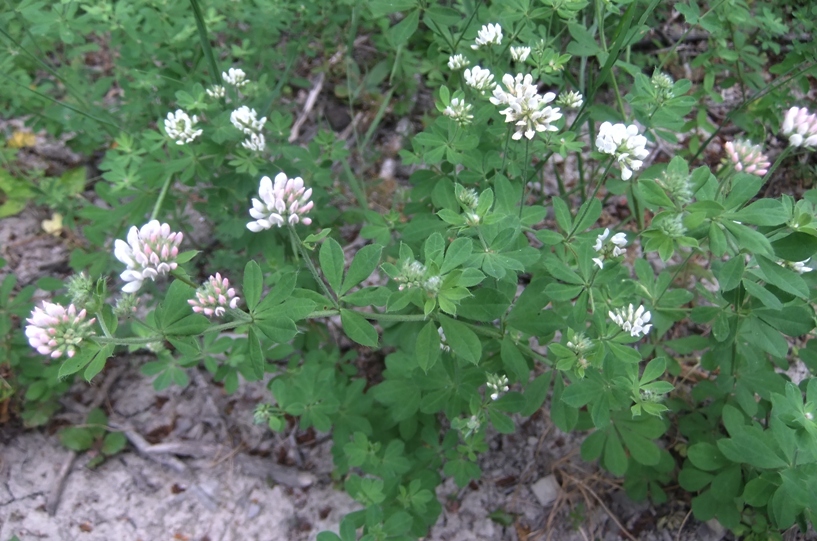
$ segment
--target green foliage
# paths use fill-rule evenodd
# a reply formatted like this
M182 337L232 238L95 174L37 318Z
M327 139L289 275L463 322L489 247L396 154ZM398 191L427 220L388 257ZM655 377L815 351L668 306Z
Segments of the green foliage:
M69 299L97 321L77 354L58 362L30 353L20 332L35 290L6 275L0 289L0 367L10 367L12 380L0 379L0 401L19 400L28 425L45 424L76 373L91 381L120 349L148 349L155 357L140 368L157 389L189 385L188 371L202 367L231 394L245 381L267 380L272 399L256 408L255 419L280 432L289 426L331 433L337 480L363 508L343 519L337 533L322 532L319 541L424 538L442 511L434 493L447 476L463 487L482 476L479 457L495 434L513 433L519 420L545 407L559 430L586 432L580 455L620 477L632 498L666 501L665 486L676 484L690 493L696 519L716 518L737 535L764 537L796 524L804 530L816 514L817 379L792 383L784 372L795 359L817 371L817 349L800 338L815 330L814 278L805 265L817 252L817 191L766 198L764 187L779 165L796 161L788 149L764 177L699 156L706 146L700 133L719 134L702 103L721 101L729 88L743 95L725 118L755 141L777 132L784 105L807 89L813 70L814 44L795 40L783 50L778 38L814 30L810 8L765 2L677 3L687 31L705 31L708 46L690 61L703 80L671 79L683 65L677 41L657 58L642 55L648 30L670 15L661 2L497 2L482 6L399 0L320 2L256 2L237 12L230 2L120 2L106 5L82 0L59 4L19 1L0 14L4 46L1 111L8 116L35 113L33 125L55 136L68 133L78 151L106 150L90 197L84 167L34 183L11 168L0 171L1 215L11 215L32 198L66 214L66 227L81 228L87 243L72 254L72 267L96 276L123 269L100 249L151 217L183 232L195 249L178 255L170 285L146 276L144 317L134 315L132 297L110 305L104 279ZM379 157L370 147L379 126L409 113L420 83L439 99L398 155L414 172L385 202L372 199L379 187L362 183ZM367 109L372 124L350 145L322 124L298 145L297 91L324 85L352 112ZM521 114L507 103L508 84L482 93L446 64L455 53L501 77L530 73L532 93L559 93L560 115L547 122ZM122 434L106 431L107 419L95 410L85 424L59 432L65 446L107 457L125 446ZM219 302L221 321L194 312L197 280L216 271L239 283L240 303ZM658 159L618 141L605 149L602 123L622 120L645 137ZM230 116L243 105L265 118L263 148L253 148ZM310 189L273 203L259 189L259 176L280 174ZM182 141L161 120L177 108L196 118L197 133ZM213 98L212 86L233 63L245 69L248 82ZM501 24L504 42L472 48L482 24ZM630 218L611 222L607 196L626 199ZM91 72L87 58L115 51L116 62L99 73ZM321 63L319 84L305 78L302 68L316 49ZM203 217L207 242L189 232L191 214ZM355 52L357 35L369 35L368 60ZM528 60L512 60L510 46L530 46ZM463 117L449 112L459 103L472 106ZM566 101L570 90L581 92L583 104ZM36 287L56 291L61 285L44 279ZM660 440L668 435L679 444L669 450Z

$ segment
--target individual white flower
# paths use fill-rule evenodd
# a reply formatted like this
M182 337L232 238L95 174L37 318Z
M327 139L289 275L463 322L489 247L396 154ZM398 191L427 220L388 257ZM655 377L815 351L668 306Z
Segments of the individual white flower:
M195 125L198 121L197 115L190 116L180 108L174 112L168 113L167 117L164 122L165 130L170 138L176 141L177 146L192 142L204 132L200 129L197 130Z
M502 393L506 392L510 389L508 385L509 381L507 377L503 375L492 374L488 373L486 385L493 392L489 395L494 402L500 397Z
M612 321L622 328L625 332L629 332L632 337L639 337L648 334L652 326L649 322L651 318L651 313L645 310L643 304L634 310L633 304L629 304L627 309L621 308L617 308L615 312L609 310L608 314Z
M222 78L226 83L236 87L241 88L249 82L246 78L246 74L242 69L238 68L231 68L226 72L222 72Z
M258 133L262 130L267 118L262 116L261 120L257 118L257 112L253 109L246 106L241 106L240 108L233 111L230 117L231 123L238 129L247 135Z
M624 247L627 245L626 235L622 232L616 233L607 241L610 232L609 228L605 228L604 232L598 235L594 245L594 249L599 255L599 257L593 258L593 262L601 269L603 268L603 261L609 257L617 257L625 253Z
M140 228L134 226L128 231L127 242L117 239L114 245L114 256L128 267L120 276L127 283L121 290L126 293L133 293L139 290L146 279L154 280L157 276L166 274L178 267L176 260L179 252L178 247L184 237L181 232L171 232L169 224L162 224L157 220L152 220Z
M502 33L502 27L498 24L486 24L478 31L478 35L475 40L475 44L471 45L472 49L476 50L485 45L501 45L503 36Z
M497 85L494 81L494 75L488 70L475 65L473 69L466 69L464 73L464 79L467 84L484 95L486 91L493 89Z
M214 276L210 276L207 281L196 291L196 299L189 299L188 302L192 307L193 312L198 313L202 313L206 316L211 317L221 317L225 312L227 307L235 310L240 300L236 295L234 288L231 288L228 280L218 273Z
M778 265L789 268L799 274L802 274L808 272L812 272L814 269L805 265L809 262L809 259L798 262L791 262L782 260L778 261Z
M446 352L450 352L450 347L447 343L446 337L442 327L438 327L437 329L440 340L440 350Z
M257 152L262 152L265 148L265 136L261 133L251 133L246 140L241 143L241 146L249 150Z
M219 99L224 97L226 92L224 85L214 85L207 89L206 88L206 92L209 97L213 99Z
M449 57L448 64L449 69L456 71L462 69L470 65L470 61L461 54L456 54Z
M531 75L519 73L515 78L509 74L504 75L502 81L507 89L507 92L500 87L494 88L490 102L496 105L507 105L507 108L499 112L506 116L505 121L515 123L517 130L512 136L515 141L525 137L532 140L536 132L551 131L558 131L557 127L551 124L563 116L559 108L546 105L555 99L555 93L549 92L540 96Z
M307 225L311 224L311 219L305 215L313 208L313 203L310 199L312 194L312 189L306 189L302 177L297 177L289 179L284 172L277 174L273 182L267 175L260 180L259 195L260 199L253 198L252 202L253 206L249 212L255 220L248 223L247 228L255 233L275 226L281 227L287 224L294 225L301 222Z
M461 126L464 126L470 124L474 117L471 113L472 105L459 98L453 98L450 103L443 112L443 114L451 118Z
M626 127L623 123L613 124L609 122L603 122L600 127L596 142L597 149L601 152L615 156L616 161L621 169L621 180L629 180L632 176L634 170L639 170L649 153L646 149L647 140L644 136L639 135L637 126L632 124Z
M817 147L817 114L810 114L807 108L802 108L792 107L787 112L782 125L782 132L789 137L789 142L792 146Z
M67 309L59 304L44 301L42 307L35 307L27 321L30 324L26 326L25 333L30 345L39 353L56 359L64 355L70 358L76 354L77 348L83 340L93 334L89 327L94 323L95 317L85 322L86 310L77 311L74 304L70 304Z
M576 91L571 91L569 92L560 94L556 102L564 107L571 109L577 109L581 107L583 103L583 98L582 94Z
M529 56L531 52L531 48L524 46L516 47L512 46L510 49L510 53L513 60L517 62L524 63Z

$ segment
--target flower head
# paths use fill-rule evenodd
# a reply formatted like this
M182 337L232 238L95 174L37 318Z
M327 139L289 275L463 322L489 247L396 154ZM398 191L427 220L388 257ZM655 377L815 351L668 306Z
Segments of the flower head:
M198 121L197 115L190 117L187 113L180 109L168 114L164 122L165 130L170 138L176 141L177 146L192 142L204 132L200 129L197 130L195 125Z
M262 130L263 126L267 119L263 116L259 121L256 111L246 106L243 106L232 112L230 118L232 124L238 129L247 135L258 133Z
M288 178L284 172L277 174L273 182L267 175L260 180L259 195L260 199L252 198L253 208L248 212L255 220L248 223L246 227L255 233L274 226L281 227L287 224L294 225L301 222L307 225L311 224L311 219L305 215L313 208L313 203L310 199L312 194L312 189L305 188L302 177Z
M576 91L571 91L569 92L560 94L556 102L560 105L569 109L577 109L581 107L583 103L583 98L582 94Z
M659 103L673 98L674 96L672 89L675 83L670 76L658 70L656 70L651 78L651 83L656 93Z
M470 65L470 61L461 54L450 55L448 62L448 66L452 71L456 71L462 69Z
M633 304L629 304L628 309L618 308L614 312L609 310L608 314L612 321L622 328L625 332L629 332L632 337L639 337L645 335L650 331L652 324L647 323L651 320L651 313L645 310L643 304L634 310Z
M226 92L225 87L221 85L214 85L207 89L206 88L206 92L209 97L213 99L218 99L224 97Z
M440 340L440 350L444 352L450 352L451 349L447 342L446 336L442 327L438 327L437 329Z
M596 142L597 149L601 152L614 156L621 170L621 180L629 180L632 176L634 170L639 170L649 153L646 149L647 139L638 133L638 127L632 124L627 127L622 123L613 124L609 122L603 122L600 127Z
M609 257L617 257L625 253L624 247L627 245L626 235L622 232L616 233L607 241L610 232L609 228L605 228L604 232L598 235L594 247L595 251L599 254L599 257L593 258L594 263L601 269L603 266L603 261Z
M520 140L523 136L531 140L536 132L551 131L558 131L557 127L551 124L563 116L557 106L556 108L546 105L555 99L555 94L551 92L542 95L538 95L538 88L533 82L531 74L520 74L515 77L509 74L504 75L502 81L508 91L504 91L501 87L494 88L493 95L489 100L495 105L507 105L506 109L499 112L506 116L505 121L515 123L517 130L511 137L515 140Z
M510 52L512 59L517 62L524 63L529 56L531 52L531 48L526 46L514 47L510 47Z
M486 386L493 392L490 395L491 399L495 401L500 397L502 393L506 392L510 389L508 385L509 381L507 377L489 373L487 376Z
M26 326L25 333L31 346L41 354L56 358L65 355L70 358L74 356L80 343L93 333L90 328L95 319L84 321L86 316L86 310L77 311L73 303L66 308L59 304L44 301L42 307L35 307L27 321L30 324Z
M461 126L464 126L470 124L474 117L471 113L472 105L467 103L463 99L457 98L452 98L449 105L444 109L443 114L451 118Z
M808 109L793 107L786 114L782 127L783 134L789 136L789 142L792 146L817 147L817 115L809 113Z
M241 143L241 146L246 149L257 152L262 152L265 148L265 136L261 133L251 133L246 140Z
M249 82L246 78L246 74L242 69L238 68L231 68L226 72L222 72L222 77L225 82L238 88L241 88Z
M475 65L473 69L466 69L464 73L464 79L467 84L484 95L486 91L493 89L496 85L493 74L488 70Z
M767 173L770 163L766 155L762 154L760 145L752 145L751 142L740 140L726 142L725 147L728 156L733 163L737 171L742 171L749 174L753 174L762 177Z
M178 247L184 237L181 232L171 232L169 224L162 224L157 220L152 220L139 229L135 226L131 227L127 236L127 242L116 239L114 256L128 267L120 276L124 281L128 282L121 290L126 293L133 293L139 290L146 279L154 280L157 276L167 274L178 266L176 259L178 255Z
M188 303L192 306L192 310L196 313L202 313L209 317L221 317L225 312L227 307L234 309L236 308L240 299L237 297L234 289L230 287L228 280L218 273L214 276L210 276L208 280L196 292L196 299L189 299Z
M502 33L502 27L498 24L486 24L478 31L478 35L475 40L475 44L471 45L472 49L476 50L485 45L501 45L503 36Z

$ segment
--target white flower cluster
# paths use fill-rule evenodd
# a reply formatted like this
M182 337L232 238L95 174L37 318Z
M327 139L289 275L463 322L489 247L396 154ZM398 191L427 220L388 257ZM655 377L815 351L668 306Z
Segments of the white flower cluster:
M742 140L727 141L724 146L728 157L734 163L735 170L762 177L767 173L770 163L767 156L762 153L762 149L760 145L753 145L751 142Z
M195 125L198 121L197 115L190 116L180 108L174 112L169 112L164 122L165 130L168 136L175 141L177 145L183 145L191 142L204 132L200 129L196 129Z
M617 257L625 253L624 247L627 245L626 235L622 232L616 233L607 241L610 232L609 228L605 228L604 232L598 235L594 247L595 251L599 254L599 257L593 258L593 262L601 269L603 268L603 261L609 257Z
M189 299L188 303L192 306L192 310L196 313L202 313L209 317L221 317L225 312L227 307L235 310L240 300L236 295L235 289L230 287L228 279L217 273L215 276L210 276L206 282L196 291L196 299Z
M214 85L207 89L206 88L206 93L210 98L215 99L219 99L224 97L226 93L225 87L222 85Z
M139 228L132 226L127 235L127 242L117 239L114 246L116 259L125 264L128 268L119 276L127 283L121 290L126 293L134 293L140 289L144 280L149 279L154 281L157 276L167 274L178 266L176 259L179 252L178 248L183 238L182 232L171 232L169 224L162 224L157 220L153 220Z
M443 330L442 327L438 327L437 329L440 340L440 350L444 352L450 352L451 349L447 342L447 339Z
M512 59L517 62L524 63L530 55L531 51L530 47L523 46L515 47L510 47L510 52Z
M796 147L801 146L814 148L817 147L817 114L812 114L805 108L792 107L787 112L782 125L782 132L789 137L789 143Z
M85 322L86 310L77 311L72 303L67 309L59 304L44 301L42 307L35 307L27 321L30 324L26 326L25 333L31 346L39 353L56 359L64 355L70 358L74 356L80 343L89 336L93 334L89 327L94 323L95 317Z
M559 108L546 105L555 99L555 94L551 92L542 95L538 94L538 89L529 73L524 75L520 73L515 78L509 74L504 75L502 81L508 91L503 90L499 87L494 88L490 101L495 105L508 107L499 113L506 115L505 122L514 122L518 130L511 136L515 140L520 140L523 136L531 140L536 132L551 131L559 130L551 124L562 117Z
M461 54L456 54L449 57L448 66L452 71L456 71L462 69L470 65L470 61Z
M261 131L266 121L266 117L257 118L257 112L253 109L246 106L242 106L232 112L230 118L232 125L247 135L247 139L242 143L242 147L258 152L263 151L265 147L265 138Z
M622 123L612 124L608 122L603 122L600 127L596 142L597 149L601 152L614 156L621 170L621 180L629 180L632 176L634 170L639 170L649 153L646 149L647 139L639 134L637 126L633 125L626 126Z
M492 45L501 45L503 37L501 25L497 24L488 24L483 26L478 32L477 38L475 40L475 44L471 45L472 49L477 50L483 46Z
M487 374L487 380L486 385L492 392L489 397L495 402L500 397L502 393L506 392L510 389L508 385L509 381L505 375L500 376L496 374Z
M463 99L457 98L452 98L449 105L444 109L443 114L451 118L461 126L464 126L470 124L474 117L471 113L472 105L467 103Z
M229 68L228 72L222 72L222 77L225 82L230 85L240 88L244 86L250 81L246 79L246 74L242 69L238 68Z
M464 73L464 79L467 84L484 95L489 90L493 89L497 85L494 81L494 76L488 69L484 69L479 66L474 66L474 69L466 69Z
M293 225L301 222L307 225L311 224L311 219L305 215L313 208L313 203L310 199L312 194L312 189L306 189L302 177L297 177L290 179L282 172L275 176L274 183L267 175L260 180L259 195L260 199L253 198L252 202L253 206L249 212L255 220L248 223L247 228L254 232L272 228L274 226L281 227L286 224Z
M629 304L627 309L621 308L617 308L615 312L609 310L608 314L612 321L622 328L625 332L629 332L632 337L639 337L648 334L652 326L649 322L651 318L651 313L645 310L643 304L634 310L633 304Z

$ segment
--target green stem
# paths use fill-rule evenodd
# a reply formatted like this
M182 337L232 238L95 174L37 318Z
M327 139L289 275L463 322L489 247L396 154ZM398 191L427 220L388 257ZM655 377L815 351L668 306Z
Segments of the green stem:
M571 230L571 231L565 240L566 242L573 238L576 232L578 226L584 218L589 210L590 206L589 201L594 198L595 198L604 182L615 160L614 156L609 162L591 195L584 202L588 204L583 205L581 213L577 217Z
M106 338L114 338L108 329L101 312L96 312L96 319L100 326L102 331Z
M792 152L793 148L791 145L787 145L784 151L780 153L775 161L771 167L763 177L763 183L764 185L770 180L771 176L778 167L788 155Z
M506 138L503 154L503 159L502 166L500 170L508 177L507 173L505 170L507 160L509 144L511 137L512 130L512 126L509 126Z
M326 297L331 301L335 308L339 309L339 303L335 295L331 291L320 275L311 258L311 255L306 250L293 225L289 224L288 227L289 232L302 256L314 278L323 291Z
M157 219L160 209L168 192L171 183L173 178L173 174L169 174L166 179L162 187L158 197L155 203L150 217L150 221Z
M519 218L521 219L525 201L526 201L528 189L528 179L527 174L529 158L529 146L530 140L526 138L525 147L525 152L524 167L522 179L523 183L522 197L520 201L519 210Z

